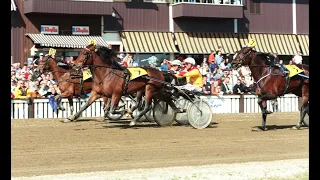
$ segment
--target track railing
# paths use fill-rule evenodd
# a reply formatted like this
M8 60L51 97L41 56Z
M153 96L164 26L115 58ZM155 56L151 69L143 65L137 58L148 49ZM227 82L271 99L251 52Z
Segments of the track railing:
M65 111L61 111L53 110L49 102L49 99L34 99L31 101L27 100L13 99L11 102L11 119L45 118L66 118L71 115L69 104L67 99L62 99L62 104L64 108L65 106ZM201 96L201 98L206 99L210 105L214 113L257 113L261 111L257 103L257 96L253 95L225 95L221 97L215 96ZM279 112L295 112L299 111L299 97L292 94L287 94L284 96L278 98L278 108ZM102 117L104 114L103 107L103 103L102 99L98 99L82 113L81 117ZM82 105L86 102L87 99L81 99L73 98L74 109L74 113L78 111ZM129 98L126 98L126 108L127 108L133 105L133 101ZM267 101L267 109L273 111L272 106L270 101ZM134 111L134 115L136 115L138 111Z

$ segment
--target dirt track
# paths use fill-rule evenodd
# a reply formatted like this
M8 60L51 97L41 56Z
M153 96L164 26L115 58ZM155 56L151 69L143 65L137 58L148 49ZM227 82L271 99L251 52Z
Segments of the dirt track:
M267 124L270 131L262 132L251 131L255 127L261 124L261 114L215 114L212 125L205 129L201 130L194 129L190 126L175 125L171 127L160 127L153 123L141 123L133 128L128 126L129 121L121 121L106 123L99 119L83 119L75 123L62 123L58 120L46 119L12 120L11 158L13 177L69 173L76 173L98 171L119 170L139 168L164 167L186 165L202 165L211 164L288 159L309 158L309 130L305 128L301 130L291 130L291 127L297 123L299 117L298 113L274 113L268 116Z

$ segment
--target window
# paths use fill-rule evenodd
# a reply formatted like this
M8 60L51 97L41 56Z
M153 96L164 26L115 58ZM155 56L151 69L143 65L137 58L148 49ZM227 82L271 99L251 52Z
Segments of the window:
M250 13L255 14L261 14L261 0L250 0Z

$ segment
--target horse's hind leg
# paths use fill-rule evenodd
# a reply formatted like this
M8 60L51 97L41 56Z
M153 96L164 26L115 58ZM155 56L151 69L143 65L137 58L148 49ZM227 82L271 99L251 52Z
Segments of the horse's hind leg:
M264 131L269 129L266 128L266 122L267 114L271 114L270 113L267 109L267 105L266 100L262 100L261 97L258 97L258 103L261 109L262 117L262 126L259 128Z
M306 113L310 114L309 113L309 108L308 97L304 97L306 96L302 97L302 99L300 111L300 119L297 125L292 128L294 129L300 129L304 120Z
M152 97L156 90L155 88L149 85L146 85L145 98L145 106L144 110L142 110L135 118L134 117L130 123L130 126L134 126L139 119L144 115L151 109ZM141 92L141 96L139 101L141 102L142 94ZM138 94L137 92L137 98L138 96L139 92ZM138 105L138 102L137 103Z
M130 126L134 126L138 120L150 110L152 106L151 107L152 99L151 97L147 98L147 96L145 102L145 107L134 119L130 122Z
M104 120L106 120L107 116L107 115L109 112L109 111L111 104L111 99L110 99L107 97L103 97L104 106L103 110L104 108Z
M112 96L111 102L111 106L110 111L109 113L114 114L116 109L117 109L118 105L119 102L122 96L121 94L115 94L115 92Z
M142 98L144 91L138 91L136 95L136 102L134 106L130 109L129 107L127 110L127 112L125 116L131 116L132 120L134 118L133 116L133 112L139 107L141 106Z

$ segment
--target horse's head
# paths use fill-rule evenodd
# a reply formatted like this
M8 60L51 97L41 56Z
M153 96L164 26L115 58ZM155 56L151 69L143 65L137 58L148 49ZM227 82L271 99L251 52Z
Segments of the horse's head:
M93 64L93 60L92 56L93 52L96 52L97 50L95 45L91 44L92 45L89 45L81 51L78 57L74 62L74 64L81 67L81 66L86 65L91 65Z
M235 58L231 63L232 67L234 68L238 68L243 65L249 65L251 61L251 60L253 57L255 52L252 47L243 47L237 54Z
M50 66L49 64L50 60L54 60L53 59L50 55L48 56L46 56L41 59L43 60L39 60L37 65L38 65L36 69L36 71L40 73L37 73L37 76L38 77L45 72L50 70Z

